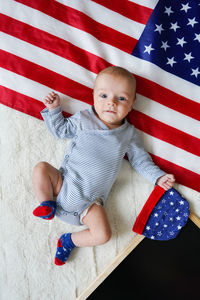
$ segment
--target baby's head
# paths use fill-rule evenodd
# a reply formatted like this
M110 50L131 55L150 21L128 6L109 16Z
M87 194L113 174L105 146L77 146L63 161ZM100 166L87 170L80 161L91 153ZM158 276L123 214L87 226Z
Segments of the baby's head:
M136 81L133 75L127 70L121 67L113 66L102 70L97 76L95 81L94 88L94 107L97 115L100 120L111 129L118 127L122 124L124 119L132 109L135 100L136 94Z

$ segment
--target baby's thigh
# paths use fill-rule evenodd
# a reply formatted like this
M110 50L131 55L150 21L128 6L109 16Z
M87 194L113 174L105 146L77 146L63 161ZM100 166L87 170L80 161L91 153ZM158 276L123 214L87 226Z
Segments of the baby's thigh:
M62 179L62 175L60 171L48 163L45 163L45 166L51 181L53 189L53 195L56 196L58 195L61 189L63 180Z
M49 170L51 174L53 190L53 194L54 196L58 196L59 193L61 189L63 181L62 179L62 175L60 171L52 166L50 164L49 166Z

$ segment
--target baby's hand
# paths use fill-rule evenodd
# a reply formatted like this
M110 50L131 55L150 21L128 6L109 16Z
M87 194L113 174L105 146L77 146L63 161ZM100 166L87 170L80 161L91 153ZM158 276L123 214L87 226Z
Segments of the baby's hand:
M172 188L173 185L175 181L174 175L170 174L166 174L158 178L158 179L156 183L164 189L167 190L171 188Z
M54 109L60 105L60 99L59 95L52 91L52 92L49 93L44 99L44 103L48 109L50 111Z

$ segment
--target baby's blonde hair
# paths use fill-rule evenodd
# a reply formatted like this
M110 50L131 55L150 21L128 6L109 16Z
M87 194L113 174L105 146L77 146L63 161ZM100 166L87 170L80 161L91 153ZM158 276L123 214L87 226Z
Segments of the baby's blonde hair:
M127 70L127 69L117 66L112 66L108 67L99 72L96 78L96 79L100 76L104 74L109 74L123 77L131 81L132 83L132 84L136 85L136 80L132 73Z

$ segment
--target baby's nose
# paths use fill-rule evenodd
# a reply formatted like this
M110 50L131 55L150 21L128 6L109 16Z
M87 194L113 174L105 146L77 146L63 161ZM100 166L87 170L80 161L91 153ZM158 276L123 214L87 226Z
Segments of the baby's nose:
M116 104L116 98L115 97L111 97L108 102L111 106L112 105Z

